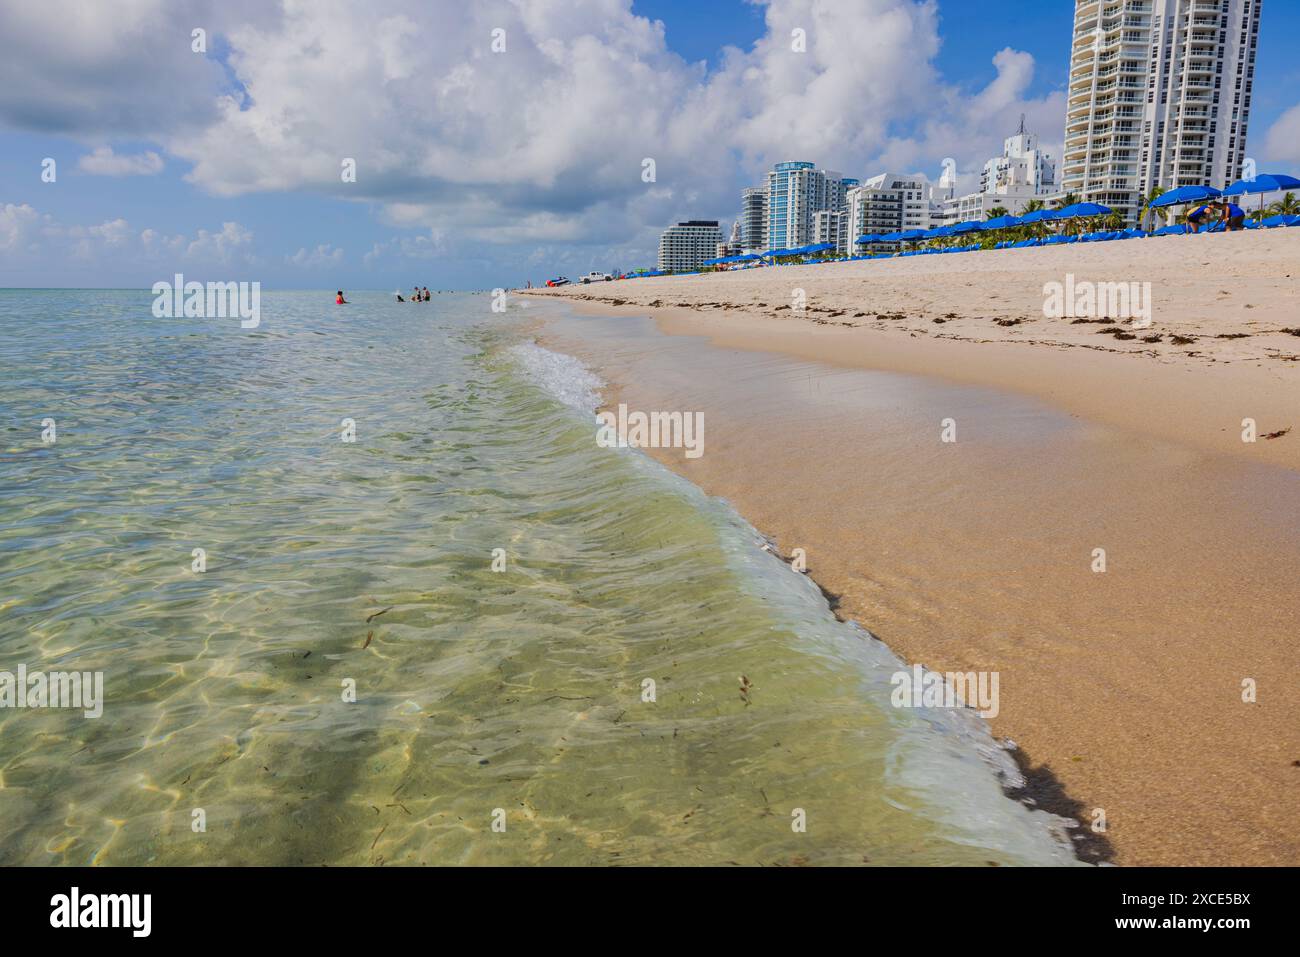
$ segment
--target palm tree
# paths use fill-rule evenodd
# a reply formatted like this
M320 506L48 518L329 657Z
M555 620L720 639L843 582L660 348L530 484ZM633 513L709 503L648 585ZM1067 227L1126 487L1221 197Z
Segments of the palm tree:
M1009 215L1008 211L1005 207L997 206L988 211L986 215L986 220L990 220Z
M1291 192L1287 192L1282 199L1274 203L1270 206L1268 211L1274 215L1295 215L1300 214L1300 203L1295 194Z
M1057 199L1053 204L1053 208L1060 209L1079 203L1080 199L1077 194L1072 193L1068 193Z
M1147 220L1148 216L1155 213L1154 202L1167 191L1159 185L1153 187L1144 199L1138 220L1139 228L1146 228Z
M1045 209L1045 203L1041 200L1036 199L1027 202L1021 211L1022 216Z

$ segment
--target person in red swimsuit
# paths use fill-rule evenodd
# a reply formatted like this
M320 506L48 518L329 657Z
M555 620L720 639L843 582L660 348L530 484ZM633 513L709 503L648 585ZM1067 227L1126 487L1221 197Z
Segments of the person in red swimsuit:
M347 299L346 301L343 295L342 290L338 290L336 298L336 304L347 304Z

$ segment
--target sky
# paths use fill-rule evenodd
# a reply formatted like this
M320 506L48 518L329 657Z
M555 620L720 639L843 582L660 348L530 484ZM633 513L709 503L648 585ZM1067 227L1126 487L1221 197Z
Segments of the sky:
M1028 126L1059 159L1073 3L1063 0L987 4L964 0L356 0L0 0L0 286L145 287L180 272L189 280L260 281L265 288L481 289L653 264L659 231L680 219L735 219L742 186L761 182L772 163L798 158L863 179L887 171L939 177L944 158L955 158L965 189L1026 114ZM1264 5L1248 151L1263 172L1300 172L1300 69L1290 49L1300 30L1300 2L1271 0Z

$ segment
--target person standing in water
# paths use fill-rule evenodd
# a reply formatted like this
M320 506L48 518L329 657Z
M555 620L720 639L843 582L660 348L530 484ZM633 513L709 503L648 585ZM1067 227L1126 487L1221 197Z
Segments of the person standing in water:
M347 304L347 301L344 297L342 290L338 290L336 296L336 304Z

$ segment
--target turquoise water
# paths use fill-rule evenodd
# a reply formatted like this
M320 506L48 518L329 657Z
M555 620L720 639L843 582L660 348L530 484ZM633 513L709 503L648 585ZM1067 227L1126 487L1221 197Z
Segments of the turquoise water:
M894 655L860 628L836 621L813 584L763 549L761 537L730 510L634 450L597 447L593 414L600 382L574 360L532 345L526 308L493 314L488 296L445 295L421 305L361 292L343 309L322 293L264 293L258 329L227 319L153 319L146 291L6 291L0 303L0 669L102 671L106 698L99 719L71 709L0 709L0 864L1046 864L1074 862L1057 820L1004 796L1016 771L971 713L889 707ZM45 418L56 420L57 442L41 442ZM355 442L341 441L343 419L355 421ZM193 549L204 549L207 569L194 571Z

